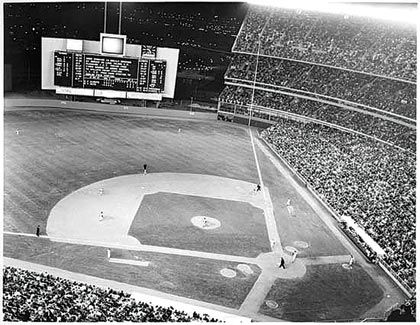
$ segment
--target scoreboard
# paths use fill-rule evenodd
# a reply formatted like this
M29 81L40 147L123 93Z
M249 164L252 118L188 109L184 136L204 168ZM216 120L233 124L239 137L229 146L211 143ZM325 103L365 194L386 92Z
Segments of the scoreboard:
M114 90L133 92L159 93L164 91L166 68L166 61L157 59L106 56L95 54L61 51L54 51L54 86L80 88Z

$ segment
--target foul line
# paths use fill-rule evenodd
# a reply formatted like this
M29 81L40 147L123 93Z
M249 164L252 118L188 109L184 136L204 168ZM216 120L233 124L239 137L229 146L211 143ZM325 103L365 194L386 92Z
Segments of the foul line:
M253 152L256 164L259 180L262 188L264 188L264 184L263 182L260 168L259 163L256 152L254 141L252 133L252 132L249 128L249 133L251 141ZM264 200L266 200L266 196L264 190L263 192Z
M3 231L4 235L20 236L51 240L53 242L65 243L79 245L92 246L110 249L110 248L119 249L123 249L142 252L155 252L164 254L184 256L227 261L241 263L258 265L262 270L265 266L260 265L260 255L254 258L252 257L247 257L197 251L179 249L175 248L157 246L147 245L141 245L135 246L96 241L92 241L80 239L62 238L44 235L36 236L35 234L25 233L19 233L7 231ZM331 256L316 256L303 258L299 258L306 264L327 264L340 263L349 260L350 255L333 255ZM52 252L48 252L40 255L48 254ZM119 259L111 258L114 261Z
M254 140L251 129L249 129L249 133L255 160L259 179L262 190L264 201L264 213L268 235L270 240L270 244L275 243L272 245L272 249L279 252L283 254L283 249L281 245L281 242L273 212L272 203L267 198L266 189L263 182L262 177L261 171L256 151L255 147Z
M3 234L18 236L34 237L36 238L49 239L55 242L65 243L81 245L94 246L106 248L123 249L135 251L139 251L154 252L173 255L177 255L193 257L227 261L250 264L257 264L257 258L221 254L204 252L157 246L145 245L137 245L139 246L117 244L105 242L85 240L81 239L61 238L43 235L38 237L34 234L22 233L17 233L4 231Z
M311 257L301 258L301 260L307 265L331 264L348 263L349 263L351 256L352 255L335 255L333 256L323 256Z

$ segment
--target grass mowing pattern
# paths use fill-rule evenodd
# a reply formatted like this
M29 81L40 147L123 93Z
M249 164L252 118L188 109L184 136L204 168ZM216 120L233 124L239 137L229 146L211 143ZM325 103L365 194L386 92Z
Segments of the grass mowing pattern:
M270 245L266 228L264 215L262 210L254 207L249 203L170 193L147 194L144 198L130 228L129 235L135 237L143 244L176 248L232 255L255 257L261 253L270 251ZM191 223L191 218L200 215L218 219L222 223L219 228L208 230L198 228Z
M357 319L381 300L383 295L383 291L363 269L355 263L352 270L346 270L339 264L328 264L324 265L317 265L307 266L307 272L302 279L290 280L277 279L267 296L266 300L275 300L280 306L276 309L270 309L264 304L261 306L260 313L289 321L309 321Z

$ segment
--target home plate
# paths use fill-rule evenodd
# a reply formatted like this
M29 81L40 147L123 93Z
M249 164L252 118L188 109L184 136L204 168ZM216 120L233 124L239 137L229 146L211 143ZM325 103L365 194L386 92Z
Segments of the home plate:
M149 266L150 262L148 261L131 260L125 259L111 258L110 257L109 262L114 263L125 264L141 266Z
M237 269L241 271L243 273L247 275L250 275L254 273L250 266L246 264L239 264L238 266L237 264Z
M232 278L236 276L236 272L235 271L230 269L225 268L221 270L220 273L222 275L225 277L230 278Z

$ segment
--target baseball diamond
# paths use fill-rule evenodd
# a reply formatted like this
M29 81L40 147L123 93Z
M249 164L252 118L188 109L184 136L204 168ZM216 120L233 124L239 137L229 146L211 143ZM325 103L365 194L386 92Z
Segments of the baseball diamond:
M348 318L368 317L381 304L390 305L398 296L389 284L378 280L376 273L337 229L316 201L309 199L287 171L272 162L275 157L266 149L255 132L240 126L232 127L214 121L150 118L48 109L8 111L5 116L5 225L4 253L6 257L97 277L131 285L155 290L155 295L176 295L181 302L184 298L193 299L195 304L256 319L315 320L336 318L338 312ZM309 300L305 301L305 313L295 304L302 297L315 294L334 284L329 281L334 273L347 287L319 297L327 309L317 314L320 306ZM346 271L340 265L349 261L350 251L356 258L355 268ZM284 202L292 196L297 216L291 217ZM148 160L149 172L145 176L138 167L142 160ZM295 291L277 293L278 280ZM41 224L41 235L38 239L31 235L36 224ZM277 267L280 257L284 257L287 266L284 270ZM361 293L365 296L363 307L348 308L353 304L358 306ZM279 307L266 309L266 299L275 302ZM17 125L22 132L17 140L15 130ZM54 135L58 127L63 136L58 138ZM261 184L262 190L255 193L255 184ZM87 139L96 139L88 146L83 146ZM111 249L111 259L107 259L106 249ZM97 216L102 210L104 217L101 222ZM293 253L296 249L297 255L293 261ZM383 298L387 292L392 298ZM307 286L308 281L317 286Z
M417 23L417 3L285 1L214 2L76 1L5 1L1 10L4 41L3 85L3 241L2 322L216 322L248 324L255 322L416 322Z

